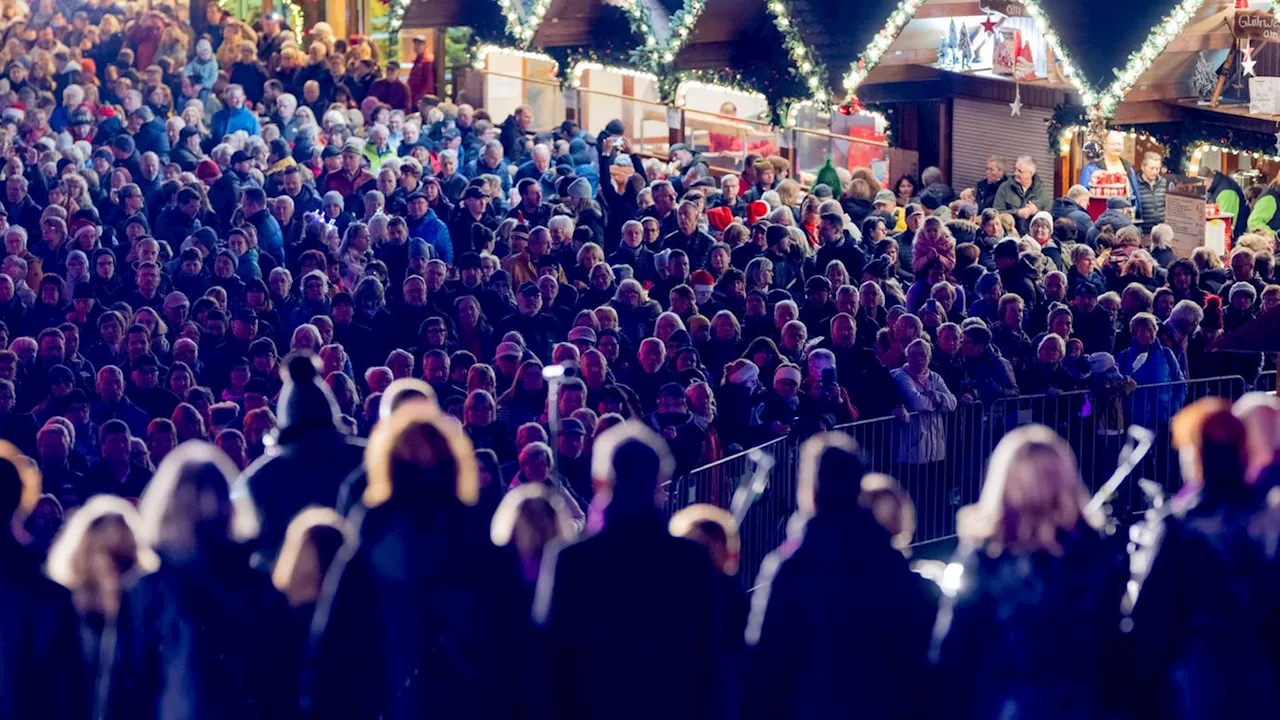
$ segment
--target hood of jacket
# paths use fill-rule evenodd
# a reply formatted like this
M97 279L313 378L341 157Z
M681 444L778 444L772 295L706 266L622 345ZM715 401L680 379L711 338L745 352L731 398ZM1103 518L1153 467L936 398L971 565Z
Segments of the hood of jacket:
M1066 197L1059 197L1054 200L1050 211L1052 216L1056 219L1062 217L1066 217L1075 212L1087 212L1086 209L1070 199Z
M1101 229L1104 225L1110 225L1113 231L1119 231L1120 229L1134 225L1133 221L1128 214L1120 210L1112 209L1106 209L1099 217L1095 223L1095 228Z

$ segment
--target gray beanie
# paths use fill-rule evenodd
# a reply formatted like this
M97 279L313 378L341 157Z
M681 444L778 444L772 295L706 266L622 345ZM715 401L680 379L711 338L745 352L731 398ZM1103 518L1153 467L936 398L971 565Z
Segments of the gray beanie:
M323 206L336 205L343 211L345 203L341 193L337 191L329 191L323 195Z
M566 197L577 198L587 200L592 197L592 191L590 183L586 178L580 177L569 184L566 193Z

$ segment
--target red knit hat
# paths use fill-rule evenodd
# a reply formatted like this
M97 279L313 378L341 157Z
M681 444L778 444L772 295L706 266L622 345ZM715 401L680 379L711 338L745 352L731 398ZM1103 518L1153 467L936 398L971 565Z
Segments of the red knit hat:
M747 222L748 226L752 226L762 219L769 213L769 207L767 203L757 200L749 204L747 208Z
M217 163L211 159L206 158L198 163L195 174L197 178L203 181L215 180L221 176L221 171Z
M1206 296L1205 300L1204 315L1201 325L1203 328L1211 330L1220 330L1223 326L1223 312L1222 301L1219 296L1210 294Z
M733 221L733 216L730 208L724 206L707 209L707 216L710 223L717 231L723 232Z

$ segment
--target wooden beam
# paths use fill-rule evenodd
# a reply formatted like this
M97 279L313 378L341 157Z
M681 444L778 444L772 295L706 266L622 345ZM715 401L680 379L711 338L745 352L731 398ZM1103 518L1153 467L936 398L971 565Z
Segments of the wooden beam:
M1113 122L1117 124L1128 125L1169 122L1176 122L1182 120L1184 114L1181 107L1157 100L1134 102L1126 100L1117 107Z
M547 21L543 21L535 32L531 45L538 48L557 47L567 47L587 45L591 40L591 19L581 17L574 17Z
M1194 94L1191 90L1189 82L1175 82L1169 83L1138 86L1129 91L1124 98L1125 103L1138 103L1159 100L1165 100L1189 97Z
M1202 34L1185 33L1173 39L1166 47L1162 54L1167 55L1171 53L1191 53L1203 50L1219 50L1231 48L1234 40L1230 32L1225 31Z
M675 62L677 68L683 70L708 69L723 68L730 63L734 46L734 42L705 42L703 43L688 43L681 49Z
M403 25L407 27L424 28L443 28L463 24L463 4L461 0L432 0L428 2L417 2L409 3L404 19Z

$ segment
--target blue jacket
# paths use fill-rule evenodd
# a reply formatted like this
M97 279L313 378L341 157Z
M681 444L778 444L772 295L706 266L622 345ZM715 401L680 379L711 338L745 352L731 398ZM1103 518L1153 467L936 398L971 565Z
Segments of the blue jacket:
M268 210L264 209L246 219L254 226L257 233L259 249L273 256L280 263L284 264L283 235L278 222Z
M212 120L212 138L216 141L221 141L224 136L242 129L251 136L259 135L259 125L257 117L245 107L239 109L225 108L215 113Z
M1139 386L1126 400L1126 422L1152 428L1157 424L1168 422L1181 407L1187 390L1181 385L1168 385L1164 383L1180 383L1185 380L1177 359L1172 351L1158 342L1148 347L1140 347L1136 341L1116 356L1118 369L1123 374L1133 378ZM1138 364L1139 357L1145 358ZM1153 385L1157 387L1141 387Z
M438 218L433 209L428 208L427 212L422 218L415 222L412 218L408 218L410 236L422 239L434 248L439 258L448 264L452 264L454 255L452 243L447 226Z

